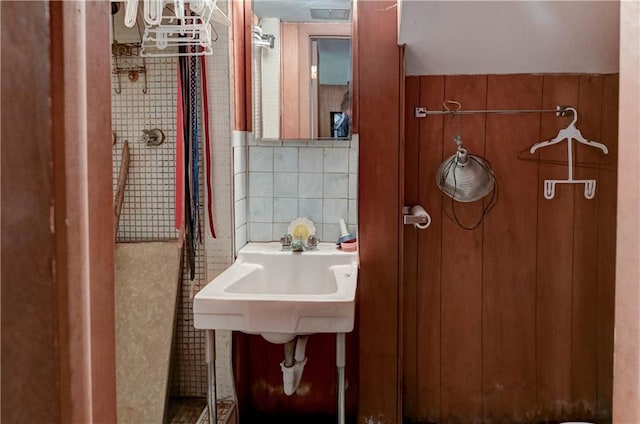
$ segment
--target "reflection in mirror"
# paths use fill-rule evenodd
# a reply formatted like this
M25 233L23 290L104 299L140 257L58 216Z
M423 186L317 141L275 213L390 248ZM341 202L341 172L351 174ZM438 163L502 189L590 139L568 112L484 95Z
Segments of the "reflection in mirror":
M350 119L351 113L352 56L351 49L351 0L253 0L254 23L252 32L253 48L253 127L256 139L281 139L310 140L322 138L347 139L351 137Z

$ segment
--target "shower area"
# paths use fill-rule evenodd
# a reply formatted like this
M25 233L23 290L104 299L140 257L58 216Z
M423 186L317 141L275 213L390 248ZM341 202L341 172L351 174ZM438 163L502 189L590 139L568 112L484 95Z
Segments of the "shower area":
M230 207L227 203L231 158L229 42L228 23L224 23L227 1L185 2L186 11L179 11L171 1L158 11L146 10L151 2L127 2L111 2L111 81L113 184L116 214L116 342L118 418L120 422L209 422L206 412L207 378L204 332L193 328L192 300L195 293L233 261ZM197 2L203 9L197 16L210 16L207 26L215 32L210 45L171 37L169 16L187 15ZM217 389L219 422L226 422L233 412L233 391L228 370L220 370ZM230 335L218 334L218 353L224 355L230 344ZM201 23L194 18L185 22L195 28ZM148 23L154 16L163 17L157 25Z

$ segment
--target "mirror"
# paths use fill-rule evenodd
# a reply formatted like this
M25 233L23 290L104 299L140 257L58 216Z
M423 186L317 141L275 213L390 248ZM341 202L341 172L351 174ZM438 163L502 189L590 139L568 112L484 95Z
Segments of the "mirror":
M352 57L351 33L352 0L253 0L252 5L254 17L252 36L253 131L257 139L307 140L324 139L351 139L350 119L351 115Z

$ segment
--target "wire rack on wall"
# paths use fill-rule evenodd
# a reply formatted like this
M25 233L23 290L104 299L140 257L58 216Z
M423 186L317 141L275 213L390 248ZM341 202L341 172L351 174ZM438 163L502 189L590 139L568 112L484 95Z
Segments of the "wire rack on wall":
M141 43L119 43L115 40L112 45L113 68L111 72L117 76L117 87L114 89L115 93L120 94L122 89L121 84L121 75L126 74L130 82L137 82L142 74L144 82L142 90L143 95L147 93L147 73L145 56L140 57L141 47Z

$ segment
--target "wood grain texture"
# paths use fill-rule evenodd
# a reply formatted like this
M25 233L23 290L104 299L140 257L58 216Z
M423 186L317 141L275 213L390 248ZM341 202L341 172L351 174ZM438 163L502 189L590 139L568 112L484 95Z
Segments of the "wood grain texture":
M442 222L443 216L441 211L442 198L441 193L434 184L434 166L443 160L443 129L444 121L442 116L433 116L420 121L420 143L419 150L420 168L418 174L418 202L430 211L433 221L429 228L418 233L418 263L417 312L418 316L416 332L417 354L417 388L418 407L416 414L419 420L437 421L440 417L441 381L441 286ZM420 105L436 110L440 108L444 97L445 77L420 77Z
M300 123L301 121L299 104L300 100L299 87L301 76L298 68L299 34L299 25L292 23L283 23L281 26L281 73L282 77L281 82L281 121L280 125L282 138L300 138Z
M401 282L403 290L402 303L403 307L402 311L403 327L402 333L403 353L402 357L403 371L402 377L403 381L403 412L405 416L415 414L417 406L417 373L416 350L417 339L416 334L417 308L418 230L407 224L403 231L403 277ZM419 151L420 144L419 135L419 120L413 119L413 108L419 104L420 88L420 77L407 77L405 83L405 100L404 117L405 121L404 184L404 204L408 206L418 204L418 189Z
M521 154L527 159L540 159L539 174L536 195L539 199L538 208L536 249L537 253L536 270L537 277L536 290L536 333L537 395L539 403L548 407L541 413L551 419L561 419L564 407L571 402L571 326L572 318L571 307L572 285L573 220L574 190L572 186L559 186L554 201L544 199L542 192L545 179L567 179L567 152L566 143L561 143L550 147L541 149L532 155L527 151ZM542 108L553 109L558 105L577 105L579 89L579 77L564 75L545 75L543 79ZM541 121L539 141L549 140L557 135L559 130L565 127L573 117L559 118L552 114L541 114Z
M318 94L318 123L316 127L318 130L318 137L333 137L332 133L331 112L340 112L342 99L348 90L348 86L338 85L319 85Z
M595 295L597 302L596 312L597 318L597 419L602 420L610 419L612 415L613 383L613 366L615 286L612 281L615 274L616 250L616 231L618 170L618 75L606 75L604 79L603 106L601 116L602 123L601 134L601 141L608 146L609 152L605 166L598 171L598 197L599 205L598 228L598 270L597 287Z
M61 422L62 417L69 417L69 384L60 389L60 375L66 368L57 360L59 315L56 304L57 286L52 262L55 258L55 240L50 227L50 215L54 192L51 164L55 158L51 119L54 112L53 105L46 100L51 97L52 83L52 67L47 46L53 38L48 5L44 2L2 2L0 6L2 22L1 55L3 64L2 73L1 121L2 221L2 345L1 349L2 365L1 422ZM25 51L38 51L42 54L26 55Z
M88 211L89 262L91 339L91 351L92 417L93 421L116 422L115 405L116 401L115 374L116 367L115 338L115 300L112 295L115 291L113 233L113 187L109 182L113 174L112 165L111 126L111 119L104 119L111 114L110 58L102 53L110 49L111 41L109 27L110 5L103 2L86 2L85 28L91 28L91 37L86 37L84 70L86 77L86 110L80 108L76 113L76 120L86 119L86 126L82 141L85 145L87 157ZM70 69L69 75L77 76L76 70ZM80 281L81 285L87 281Z
M472 153L482 154L491 162L500 186L499 203L478 230L466 232L458 228L444 213L452 210L433 183L435 168L455 150L451 138L457 131L457 123L448 116L430 116L417 121L405 115L405 196L415 191L410 174L417 174L419 202L430 211L433 219L430 229L418 233L417 253L413 253L405 230L404 288L411 289L415 283L415 299L403 296L404 393L406 398L404 416L410 422L467 423L479 422L498 423L581 420L607 422L611 420L616 193L617 117L617 75L479 75L475 76L436 76L407 78L405 97L431 110L440 109L445 98L460 101L465 109L554 109L556 105L575 105L580 115L578 126L585 137L608 144L611 153L605 157L587 146L573 146L579 163L573 175L598 180L595 200L585 200L582 186L560 185L553 200L543 198L544 179L567 178L567 143L560 143L530 155L529 148L538 142L552 138L572 119L543 114L462 116L462 140ZM462 205L460 216L472 217L475 205ZM411 154L420 155L418 171L411 163ZM417 153L410 140L416 133L420 141ZM413 255L417 256L417 278L412 276ZM415 319L415 334L410 333L411 321ZM408 104L404 113L413 113Z
M401 416L398 381L398 324L399 224L401 217L399 169L400 144L399 140L400 116L400 52L396 43L397 21L396 10L392 1L360 1L357 5L358 20L356 25L359 63L356 78L359 84L359 110L362 118L359 123L359 242L360 250L359 301L360 342L359 363L359 422L398 422Z
M251 128L247 126L251 122L250 111L248 107L251 103L247 103L247 99L251 97L251 85L250 81L252 61L251 60L251 37L245 38L245 33L251 34L250 23L247 22L248 17L245 17L245 3L251 3L244 0L235 0L231 2L232 40L233 72L235 76L233 83L234 130L239 131L250 131ZM247 33L247 24L249 30ZM247 72L249 76L247 80Z
M442 219L441 339L441 354L443 359L441 367L441 418L447 422L465 420L478 421L482 416L482 303L478 301L482 296L483 280L482 229L470 230L463 229L450 219ZM464 117L444 116L443 150L445 158L455 152L454 136L460 134L466 148L473 154L485 156L485 117L481 115L469 115ZM487 78L471 76L453 76L446 79L444 99L454 99L462 103L466 109L486 109ZM457 217L467 226L471 226L481 218L484 200L467 203L452 202L450 198L444 197L443 209L452 215L454 205ZM428 250L422 255L429 255Z
M575 186L574 199L575 198L573 236L574 245L573 252L572 310L572 396L574 404L580 409L584 409L584 415L595 418L597 399L597 367L596 363L597 347L597 313L598 237L597 225L599 212L599 191L597 185L595 199L585 199L583 186ZM601 120L603 89L603 77L585 75L580 77L580 89L578 106L579 118L577 125L586 139L601 142ZM605 155L598 149L574 142L574 149L576 161L597 166ZM597 179L597 168L580 166L575 169L575 177L582 179Z
M302 77L298 69L298 42L299 38L298 33L299 25L285 22L280 28L280 36L281 40L280 49L280 53L282 58L280 72L282 79L280 82L281 102L280 125L282 134L282 138L300 138L300 80Z
M113 269L113 205L111 155L109 56L104 54L109 48L109 4L102 2L3 2L2 7L2 58L13 64L3 71L2 124L2 176L12 183L3 186L2 201L8 212L2 215L3 245L3 276L7 281L19 276L20 284L3 286L2 295L2 420L6 422L116 422ZM24 55L25 51L37 51L42 54ZM86 28L91 28L91 37L86 37Z
M242 44L244 49L245 66L244 69L244 110L237 111L243 114L244 123L244 127L247 132L251 132L253 124L252 106L253 104L253 79L252 64L253 50L252 35L253 25L257 23L257 19L253 13L252 8L252 2L248 0L242 0L244 12L244 18L243 27L244 27Z
M485 221L483 254L492 260L485 261L483 280L483 382L485 417L496 421L525 420L535 406L535 294L535 264L536 214L538 197L537 186L537 168L533 166L515 168L517 154L538 141L540 116L523 114L511 116L497 115L487 117L487 154L500 184L500 200ZM542 91L542 76L510 75L488 77L487 109L537 109L541 107Z

